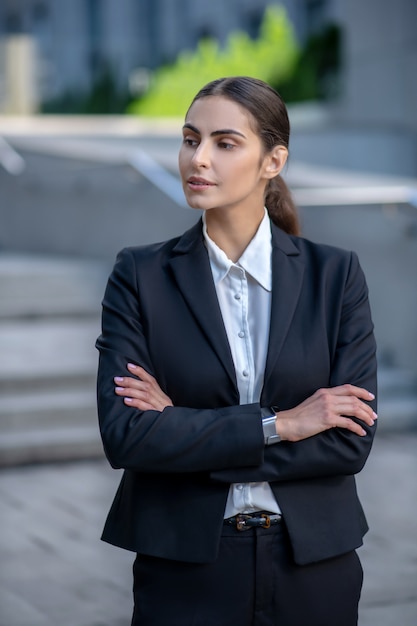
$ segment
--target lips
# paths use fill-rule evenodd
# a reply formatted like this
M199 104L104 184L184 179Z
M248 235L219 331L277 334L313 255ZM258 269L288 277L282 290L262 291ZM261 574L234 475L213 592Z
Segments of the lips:
M216 184L214 183L201 177L192 176L188 179L187 178L187 183L191 189L203 189L214 186Z

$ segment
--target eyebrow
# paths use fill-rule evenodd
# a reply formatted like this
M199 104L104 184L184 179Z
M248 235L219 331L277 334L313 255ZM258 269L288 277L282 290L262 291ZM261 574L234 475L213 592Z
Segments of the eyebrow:
M242 133L234 129L229 129L225 128L227 129L222 129L216 130L209 134L211 135L209 136L228 135L237 135L242 137L246 139L246 136ZM183 129L187 128L191 130L195 133L199 135L201 135L201 133L196 127L189 123L185 123L187 124L184 124Z

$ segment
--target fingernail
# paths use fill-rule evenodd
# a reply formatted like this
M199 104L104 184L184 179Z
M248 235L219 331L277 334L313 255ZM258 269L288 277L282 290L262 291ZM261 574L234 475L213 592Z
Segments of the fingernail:
M378 415L374 412L373 411L373 416L375 420L378 419Z
M119 377L114 377L114 382L119 383L123 382L123 378L118 376Z
M138 367L134 364L130 363L128 363L127 367L132 369L136 369Z
M371 392L368 392L369 396L371 399L375 399L375 395Z
M365 436L367 433L363 428L362 431L362 436Z
M124 401L127 403L128 403L132 402L132 398L127 397L123 399L125 400Z
M123 387L120 387L116 386L115 389L116 393L118 391L123 391Z

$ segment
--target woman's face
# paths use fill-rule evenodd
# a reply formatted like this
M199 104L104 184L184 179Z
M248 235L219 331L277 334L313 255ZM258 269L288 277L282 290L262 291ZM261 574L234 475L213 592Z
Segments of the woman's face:
M179 168L185 195L188 203L191 207L205 210L232 207L250 208L251 210L264 207L264 193L267 180L272 177L267 167L271 165L271 157L265 156L261 140L250 126L250 113L233 101L221 96L209 96L197 100L191 107L187 115L183 129L183 141L179 155Z

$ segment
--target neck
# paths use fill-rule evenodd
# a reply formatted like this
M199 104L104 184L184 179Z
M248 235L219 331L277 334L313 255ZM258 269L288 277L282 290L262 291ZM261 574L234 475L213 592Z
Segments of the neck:
M222 249L231 261L237 262L255 235L264 216L264 209L263 206L258 210L253 210L245 215L233 215L233 210L221 210L211 209L206 211L205 216L208 235L215 242L218 247Z

